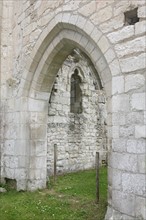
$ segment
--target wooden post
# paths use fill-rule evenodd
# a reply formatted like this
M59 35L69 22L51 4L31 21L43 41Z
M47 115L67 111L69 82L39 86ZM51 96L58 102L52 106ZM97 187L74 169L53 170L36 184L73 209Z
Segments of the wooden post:
M96 202L98 205L99 201L99 152L96 152Z
M57 144L54 144L54 183L56 180L56 173L57 167L56 169L57 159Z

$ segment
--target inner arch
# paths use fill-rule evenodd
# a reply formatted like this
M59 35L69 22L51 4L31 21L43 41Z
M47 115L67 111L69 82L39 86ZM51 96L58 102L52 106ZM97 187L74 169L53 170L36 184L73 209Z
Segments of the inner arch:
M106 68L107 79L110 80L111 78L111 74L106 61L97 45L91 40L91 41L83 35L79 36L81 37L77 39L74 38L75 31L66 30L62 30L59 34L59 35L54 38L52 42L46 49L39 62L37 67L33 78L34 79L34 83L35 85L37 81L37 87L33 86L32 88L36 91L40 91L45 92L51 92L52 86L54 82L55 78L56 75L61 65L67 57L75 48L79 48L82 52L88 61L92 68L96 70L96 77L97 77L101 87L104 87L104 75L104 71ZM33 80L32 83L33 85Z
M60 67L54 82L49 101L48 113L47 140L47 170L48 176L53 174L53 149L54 145L57 145L57 173L62 173L82 170L87 169L93 169L95 166L95 155L97 151L100 152L100 165L102 161L106 161L107 155L107 142L105 121L106 115L106 100L104 92L98 79L96 76L98 75L90 61L77 47L69 55Z

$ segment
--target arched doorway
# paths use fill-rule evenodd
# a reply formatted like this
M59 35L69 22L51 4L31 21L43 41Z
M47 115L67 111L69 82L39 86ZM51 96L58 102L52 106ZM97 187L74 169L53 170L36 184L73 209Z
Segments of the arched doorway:
M91 169L95 167L95 155L98 150L100 153L100 163L106 160L107 149L106 136L106 104L105 96L97 71L93 67L91 61L76 47L63 63L57 74L51 93L49 101L48 117L47 138L47 170L48 176L53 174L54 158L54 145L57 146L57 173L62 173L82 170L87 169Z
M95 26L92 31L90 30L83 31L82 26L78 27L73 24L66 23L62 21L56 23L56 19L53 19L50 23L50 27L47 27L41 36L30 56L29 62L27 63L26 70L22 78L22 82L20 86L22 95L27 102L28 118L27 117L28 122L26 126L28 127L29 131L24 138L24 143L27 139L26 148L26 172L27 174L24 180L26 189L32 190L45 187L46 186L47 170L47 126L48 104L52 88L57 74L62 64L70 53L76 48L80 49L90 60L94 69L98 72L97 78L99 77L105 91L107 102L107 119L111 109L111 78L111 72L108 64L111 60L107 58L105 60L107 50L112 50L107 40ZM110 142L111 133L109 133L108 142L107 146L110 148ZM111 120L107 120L110 128L111 125ZM21 123L26 123L26 121L20 122ZM98 40L100 44L97 44Z

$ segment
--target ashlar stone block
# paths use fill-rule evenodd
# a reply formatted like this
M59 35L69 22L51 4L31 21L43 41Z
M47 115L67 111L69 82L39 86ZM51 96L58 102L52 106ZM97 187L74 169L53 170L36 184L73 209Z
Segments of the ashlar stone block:
M111 71L111 73L113 76L118 75L120 75L121 71L118 60L116 59L112 61L109 66Z
M134 136L134 126L121 126L120 129L120 137L129 137L129 138Z
M132 54L140 52L145 52L146 48L146 43L145 45L146 40L146 36L142 36L142 37L137 38L133 40L130 40L126 42L118 44L115 46L115 50L119 58L122 57ZM129 27L134 26L130 25L132 26L127 26Z
M138 10L138 17L141 18L146 18L146 6L141 6L143 7L139 7Z
M119 111L124 112L128 112L129 110L130 105L129 102L129 95L123 94L115 96L114 96L112 100L112 111L115 112L121 112Z
M14 149L14 142L15 144L14 140L6 140L4 146L4 154L7 155L14 155L15 154Z
M146 196L145 179L145 175L143 174L136 174L128 173L124 173L122 176L122 182L123 192L133 194L144 196Z
M97 62L97 65L99 69L101 72L107 67L107 63L106 62L103 58L102 56Z
M133 154L120 153L114 152L112 154L112 164L113 168L121 170L125 171L124 170L128 172L128 171L131 172L137 172L137 156Z
M146 124L146 111L144 111L144 124Z
M116 139L117 138L119 138L119 126L112 126L112 137Z
M80 1L68 1L67 3L63 5L63 11L77 10L79 7ZM54 2L55 4L55 1Z
M146 138L146 125L140 126L136 125L138 126L135 126L135 138Z
M64 23L68 23L71 15L70 13L64 13L62 16L62 22Z
M122 172L116 169L113 169L112 172L112 186L114 190L121 190L122 188Z
M123 27L124 23L124 14L121 14L117 16L112 18L109 20L105 22L100 25L100 28L104 34L105 33L112 32L122 27Z
M71 14L73 15L70 16L69 23L75 25L78 19L78 15Z
M99 11L100 9L105 7L113 3L115 1L113 0L107 0L104 2L102 2L99 0L96 1L96 6Z
M87 21L84 17L80 16L79 18L78 16L77 25L78 27L82 29L83 29Z
M144 117L143 112L139 111L135 111L133 112L131 111L130 113L126 114L126 118L125 116L126 120L126 124L128 125L137 124L138 125L139 124L143 124L144 120Z
M104 55L108 63L112 62L115 58L115 54L113 50L111 49L112 48L108 49Z
M5 166L8 168L15 169L13 168L18 168L18 157L14 156L5 156Z
M44 179L37 179L39 180L33 179L34 180L30 179L28 182L28 190L33 191L35 191L37 189L41 189L46 188L46 178Z
M90 18L92 22L96 25L100 23L104 22L108 20L112 17L112 7L110 6L106 7L105 8L100 10L99 12L95 12Z
M143 75L139 74L130 74L132 75L125 76L125 92L127 92L132 90L137 89L145 85L145 79Z
M123 218L121 212L114 210L113 211L113 216L112 214L113 219L122 220L123 220ZM128 218L128 220L129 220L129 219Z
M138 139L137 146L137 152L143 154L144 153L145 155L146 149L146 144L145 139Z
M32 140L31 143L31 147L32 145L30 152L31 156L46 156L46 147L44 146L48 146L47 145L46 141L42 140Z
M19 178L19 180L26 179L27 174L26 173L26 169L24 168L18 168L20 169L15 169L15 177L18 181Z
M117 94L125 92L124 91L124 76L116 76L118 77L113 77L112 82L112 94L116 94L117 92Z
M118 113L113 113L112 116L112 124L115 125L125 125L126 124L125 117L125 113L121 112L123 113L120 112L116 112Z
M126 139L113 139L112 144L113 151L118 152L126 152L127 148L126 150Z
M116 210L120 210L119 211L128 215L133 216L135 215L135 196L132 194L123 193L123 192L117 190L113 190L112 196L113 206Z
M110 216L112 216L113 210L111 207L112 206L108 206L107 212L106 213L105 220L108 220L113 217Z
M82 15L87 17L91 15L95 12L96 8L96 2L94 1L90 1L92 2L88 2L90 3L85 5L79 9L79 13L83 14Z
M88 20L85 26L84 25L84 30L87 34L88 32L88 35L90 35L95 27L96 26L92 25L94 24L89 21Z
M41 26L43 26L47 25L52 18L54 14L55 13L50 12L46 15L41 17L40 18L38 22L38 25Z
M29 146L29 140L27 139L26 141L25 137L26 138L24 135L24 140L20 140L20 139L15 141L15 144L14 149L15 155L19 156L23 156L26 155L26 146Z
M129 139L127 142L127 152L130 153L141 154L145 154L146 150L146 144L144 139Z
M135 35L138 35L146 33L146 20L142 20L144 21L137 22L135 25Z
M139 155L138 158L138 171L141 173L145 174L146 172L146 155Z
M124 5L122 1L116 1L116 4L114 6L114 10L113 8L114 15L117 15L125 12L128 8L130 4L130 1L128 1L124 2Z
M123 73L127 73L138 70L146 68L146 61L145 63L146 59L145 61L146 54L144 53L141 54L136 56L132 56L127 58L120 59L120 63L121 69Z
M97 43L100 38L102 34L97 28L94 28L91 34L92 39Z
M136 218L139 219L146 219L146 198L141 197L137 196L136 199Z
M119 42L120 41L122 41L133 36L134 34L134 26L130 25L132 26L127 26L122 28L122 29L115 32L113 32L107 35L107 36L111 42L111 43L115 44Z
M41 140L46 139L47 125L42 125L44 124L40 125L42 124L31 124L30 127L31 137L32 141L34 139L43 139Z
M46 111L47 112L48 107L47 102L41 100L29 99L28 104L28 108L30 111L41 112L45 112Z
M128 215L123 214L122 216L122 220L133 220L133 217L132 217Z
M10 167L5 167L5 177L12 179L15 179L15 169L9 168Z
M146 98L145 100L146 96L145 93L134 93L131 97L131 106L132 110L145 110L145 106Z
M109 49L110 45L106 37L104 36L103 36L99 39L98 44L98 45L101 51L104 53Z

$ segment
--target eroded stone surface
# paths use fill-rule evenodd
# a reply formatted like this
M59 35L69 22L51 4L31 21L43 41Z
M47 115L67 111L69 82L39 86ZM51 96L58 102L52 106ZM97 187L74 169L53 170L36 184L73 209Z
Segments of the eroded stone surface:
M49 166L47 143L51 146L57 142L58 146L65 146L60 151L60 160L57 165L61 167L64 161L64 168L69 165L64 159L64 151L66 158L70 156L69 150L72 151L72 143L76 144L71 134L77 128L76 140L82 140L74 149L74 158L70 166L74 169L81 166L78 159L79 146L84 145L86 153L82 159L87 166L82 166L87 169L92 163L87 154L87 150L94 158L93 144L99 149L98 135L100 131L92 125L97 124L99 118L107 127L107 142L109 170L109 203L106 220L130 220L145 219L145 193L144 189L145 179L145 140L146 136L145 127L145 73L146 63L145 57L146 9L145 0L131 0L123 1L119 0L97 1L75 1L71 0L47 1L42 0L36 1L0 1L0 102L0 170L1 180L8 178L17 181L17 190L33 190L46 187L46 183L48 175L46 171ZM66 71L63 71L58 83L60 92L54 103L52 99L48 120L48 104L50 95L56 76L64 61L74 48L79 48L91 61L87 64L94 67L100 79L107 102L107 120L96 113L100 112L104 114L103 99L99 97L98 109L93 105L97 100L96 92L92 90L88 77L83 87L84 91L84 100L86 120L79 119L72 122L73 118L68 118L70 85L67 79ZM139 21L131 25L125 22L124 13L137 8ZM57 123L68 126L53 128ZM83 123L86 128L83 136L79 129L83 131ZM47 142L47 129L50 135ZM87 141L87 133L91 137ZM66 142L71 144L67 147ZM52 156L51 148L49 149Z
M4 193L8 191L4 188L0 187L0 193Z
M106 109L104 92L98 88L98 82L96 79L96 73L94 73L92 69L88 67L87 61L81 60L75 63L74 61L75 57L67 59L58 73L50 99L48 114L49 114L48 121L48 158L47 156L48 164L48 174L53 174L53 167L54 161L53 157L54 151L54 144L58 145L57 146L57 172L61 173L74 171L92 168L95 166L95 155L98 150L100 153L100 164L102 164L102 160L106 160L106 144L107 139L106 134L105 120L106 116ZM71 78L74 73L74 69L78 70L78 74L81 78L80 86L81 90L81 107L80 112L76 113L71 111L71 95L73 91L71 91ZM80 95L74 91L76 93L75 97L76 96Z

